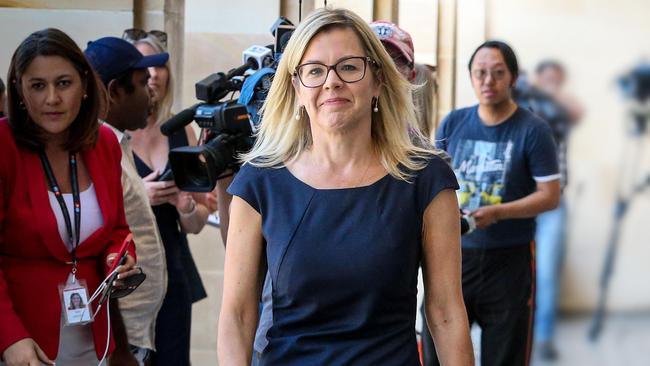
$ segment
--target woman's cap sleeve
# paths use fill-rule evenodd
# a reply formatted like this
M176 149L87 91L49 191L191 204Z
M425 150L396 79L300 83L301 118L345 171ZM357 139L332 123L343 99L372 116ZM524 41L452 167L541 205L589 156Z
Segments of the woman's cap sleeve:
M447 189L451 189L455 190L460 189L455 175L448 163L438 156L434 156L429 159L426 167L419 172L418 179L418 188L419 204L422 215L426 209L440 191Z
M228 188L227 192L234 196L237 196L241 198L245 201L259 213L261 213L260 206L260 190L261 186L259 181L260 177L260 169L248 164L244 164L240 169L238 173L236 173L233 181Z

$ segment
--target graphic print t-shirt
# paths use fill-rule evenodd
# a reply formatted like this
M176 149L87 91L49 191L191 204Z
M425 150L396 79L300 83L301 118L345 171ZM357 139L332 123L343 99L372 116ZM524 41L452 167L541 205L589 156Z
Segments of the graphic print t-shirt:
M463 210L472 211L484 206L500 204L516 200L535 192L537 182L546 182L559 179L556 151L551 131L548 124L525 109L519 108L510 118L496 126L487 126L480 119L477 106L455 110L444 119L436 135L436 145L447 152L452 158L452 166L457 177L460 188L457 192L459 203ZM462 237L462 243L464 248L500 248L521 245L528 245L534 236L535 226L535 218L502 220L484 229L479 229Z

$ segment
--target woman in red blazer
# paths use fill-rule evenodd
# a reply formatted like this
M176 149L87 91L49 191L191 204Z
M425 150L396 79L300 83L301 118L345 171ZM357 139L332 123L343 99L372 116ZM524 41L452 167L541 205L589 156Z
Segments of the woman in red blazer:
M94 72L75 43L60 30L46 29L32 34L20 44L11 61L8 82L9 119L0 120L0 353L6 366L53 364L51 359L65 365L87 364L77 348L84 342L72 341L65 335L85 333L94 362L103 359L107 341L106 303L90 325L63 326L62 307L59 285L71 282L74 257L76 260L76 278L86 282L89 295L95 291L129 231L124 214L120 167L121 151L114 134L97 123L100 97ZM134 273L135 253L131 246L127 261L120 269L122 279ZM80 202L80 214L75 214L73 208ZM66 195L74 204L64 205ZM79 232L75 221L80 216Z

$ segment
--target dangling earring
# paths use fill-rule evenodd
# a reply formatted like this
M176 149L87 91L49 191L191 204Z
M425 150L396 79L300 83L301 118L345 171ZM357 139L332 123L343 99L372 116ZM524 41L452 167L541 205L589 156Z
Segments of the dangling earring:
M372 101L373 107L373 112L376 113L379 111L378 104L378 97L373 97Z
M21 100L19 103L19 107L24 110L25 109L26 109L24 102Z
M302 115L302 109L304 108L303 106L299 106L295 115L295 119L298 120L300 120Z
M84 94L82 98L84 99L84 100L88 98L88 95L86 94Z

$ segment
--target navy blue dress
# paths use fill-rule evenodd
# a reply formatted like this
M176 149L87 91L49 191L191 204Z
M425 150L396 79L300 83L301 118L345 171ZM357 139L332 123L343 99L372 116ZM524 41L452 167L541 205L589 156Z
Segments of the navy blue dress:
M157 366L167 365L172 366L190 366L190 358L191 312L193 303L207 296L189 248L186 234L180 230L180 219L177 209L168 203L152 207L165 250L168 280L167 291L156 320L156 334L155 338L156 352L152 358L152 365ZM184 128L170 136L168 140L170 150L174 148L189 145ZM134 153L135 164L140 176L145 177L152 173L152 169L148 166Z
M442 159L432 156L425 168L417 173L410 184L387 175L369 186L343 189L315 189L296 178L285 168L260 168L244 165L229 188L229 192L242 198L261 214L263 235L266 241L266 254L272 282L273 324L267 335L269 342L261 357L261 365L420 365L416 343L415 324L418 269L421 257L422 221L424 210L440 190L458 188L454 173Z

